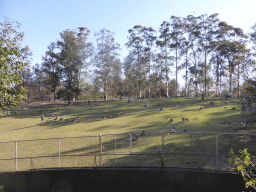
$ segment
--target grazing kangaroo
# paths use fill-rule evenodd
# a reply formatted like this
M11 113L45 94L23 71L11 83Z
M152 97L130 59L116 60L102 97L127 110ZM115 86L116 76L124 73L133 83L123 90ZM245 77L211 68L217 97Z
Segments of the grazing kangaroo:
M78 121L79 119L79 117L76 118L71 121L73 123Z
M138 141L139 136L135 136L137 137L132 137L132 142L136 141L137 139ZM130 142L130 139L127 139L127 142Z
M182 118L182 123L186 122L184 121L189 121L189 119L187 118Z
M59 119L59 115L56 115L56 118L54 120L58 121Z
M115 114L115 117L120 117L120 115L119 114Z
M144 135L145 133L143 129L142 133L137 134L136 137L139 137Z
M134 141L138 140L139 137L137 136L134 138L132 138L132 141Z
M163 108L162 108L158 111L163 111Z
M174 127L169 131L172 132L176 132L175 127Z

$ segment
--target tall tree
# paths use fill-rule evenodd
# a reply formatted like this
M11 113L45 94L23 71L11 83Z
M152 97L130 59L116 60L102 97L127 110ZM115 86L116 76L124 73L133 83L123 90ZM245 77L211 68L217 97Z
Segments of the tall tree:
M184 89L185 93L185 97L187 97L188 93L187 95L188 91L188 68L191 67L190 63L188 59L188 55L190 47L189 43L186 39L185 41L183 41L180 55L185 55L185 60L181 66L183 68L185 68L185 91Z
M56 88L59 86L61 77L61 69L59 61L58 54L54 52L56 48L56 43L52 42L48 47L48 49L46 52L44 57L42 57L42 59L44 62L42 64L43 70L47 75L48 78L47 79L46 83L49 87L50 91L54 93L54 100L55 102L56 94Z
M60 51L59 56L58 56L60 64L62 68L63 78L63 85L64 89L59 90L58 94L59 96L61 95L66 97L68 101L69 106L73 97L80 94L80 90L78 86L79 74L79 64L82 63L78 60L80 59L78 55L79 51L79 46L77 42L77 32L68 30L64 30L60 35L62 40L58 40L57 43L57 47Z
M168 86L169 76L169 67L171 66L169 54L168 49L169 51L170 37L170 23L166 21L164 21L161 25L159 29L160 34L158 40L157 39L156 44L159 48L160 47L161 54L158 54L158 59L163 59L165 62L165 68L164 66L166 85L166 94L168 98L169 96L169 89L168 91L169 85ZM160 62L162 62L161 60Z
M231 79L232 73L236 72L235 71L235 66L237 66L238 70L237 69L238 81L238 97L240 94L240 87L239 83L240 75L240 68L243 68L242 63L244 63L245 55L241 54L245 54L249 51L246 48L246 39L247 37L240 28L236 28L230 25L223 21L220 21L218 25L218 29L216 32L217 41L213 42L215 48L214 49L215 54L216 52L217 60L217 69L219 69L218 65L222 65L225 60L228 62L228 69L230 77L229 88L231 92ZM217 73L217 76L220 76L220 81L221 79L221 75L224 73ZM232 58L232 50L236 56ZM241 46L237 46L240 44L244 47L241 50ZM228 56L227 52L229 49L230 56ZM237 47L238 49L234 48ZM237 53L234 52L238 51ZM217 80L218 82L218 77Z
M184 19L184 26L185 36L187 36L188 45L187 45L190 49L190 53L188 53L188 60L190 60L193 64L193 66L189 67L190 73L193 74L194 78L191 79L191 81L195 86L195 96L198 97L198 76L199 72L198 67L198 62L200 50L199 50L197 45L198 45L200 30L199 23L198 25L199 19L199 17L195 17L192 15L188 15L187 18Z
M25 98L25 91L22 87L18 90L14 88L20 83L22 79L20 75L23 71L26 64L24 60L24 56L22 59L21 48L21 42L23 38L24 33L18 31L20 24L16 22L15 24L11 23L6 19L4 23L0 23L0 110L5 110L5 114L10 114L10 108L19 106L21 102L21 98ZM0 115L3 115L3 112L0 112Z
M97 38L97 49L96 47L97 53L95 54L94 61L94 65L96 68L96 73L98 74L98 78L100 81L102 85L104 94L104 98L106 101L108 93L108 84L110 83L112 75L111 73L113 70L114 65L118 63L114 62L116 61L118 55L117 50L120 50L120 45L114 41L114 33L104 28L98 33L94 33ZM121 64L119 61L119 65Z
M180 57L182 49L182 45L185 39L183 35L184 32L183 31L184 26L183 25L182 19L178 17L173 16L169 19L171 19L171 25L172 29L170 34L170 38L172 42L169 47L175 51L175 53L173 57L175 60L175 65L176 83L176 97L178 97L178 70L179 70L178 66L178 62L179 62L181 57Z
M128 96L130 100L132 94L135 94L136 86L136 81L135 66L136 58L134 58L134 56L130 50L129 55L124 58L123 67L125 79L124 80L124 94Z
M94 52L94 48L92 43L90 42L86 42L88 41L88 37L91 31L84 27L78 27L79 31L77 34L77 40L79 48L78 57L78 67L79 71L78 74L78 85L79 89L82 89L81 85L82 83L82 76L88 76L89 74L89 68L92 64L92 60ZM77 99L79 99L79 95L78 94Z
M149 91L149 99L151 96L151 79L150 81L151 65L152 55L153 53L152 48L154 45L157 38L155 35L156 31L151 27L149 27L144 30L144 34L143 36L146 42L146 46L144 52L145 52L144 59L146 63L147 61L148 65L148 71L149 77L148 81Z
M226 40L223 40L219 46L218 49L220 50L220 54L224 56L224 57L228 62L229 80L229 92L232 93L232 87L231 85L232 75L234 72L235 67L238 63L238 60L242 59L242 58L247 51L245 44L238 42L240 41L235 41L231 42Z
M219 15L218 13L214 13L214 14L207 16L207 14L204 14L200 16L200 20L199 25L200 27L199 44L201 47L202 51L204 55L204 95L207 96L206 88L207 86L207 68L208 70L207 63L207 58L210 53L213 49L211 42L213 43L216 32L217 25L219 22L218 15Z
M146 64L146 62L142 62L142 57L146 55L145 52L149 51L149 49L145 47L144 31L148 28L138 25L137 25L132 28L128 30L129 34L128 39L130 40L125 44L127 47L132 49L132 51L131 53L136 57L137 63L136 68L136 72L139 80L139 98L141 98L141 92L142 80L146 75L147 69L146 71L146 66L142 66Z

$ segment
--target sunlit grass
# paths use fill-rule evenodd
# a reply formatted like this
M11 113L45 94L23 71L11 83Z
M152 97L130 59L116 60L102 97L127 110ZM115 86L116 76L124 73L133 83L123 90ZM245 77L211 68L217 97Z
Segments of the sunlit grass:
M164 150L169 153L204 153L211 154L216 152L216 140L215 135L198 135L186 133L182 134L171 133L164 138L161 131L168 131L174 127L179 132L209 132L236 133L242 128L239 123L241 116L240 100L233 100L229 101L222 98L209 98L203 103L200 98L161 98L157 99L141 99L133 100L132 103L127 103L127 100L119 101L98 101L89 106L86 101L82 102L75 102L73 106L69 106L65 103L58 103L32 104L24 105L18 116L4 117L0 119L0 136L1 142L41 139L71 137L88 136L95 136L76 139L69 138L60 140L61 154L61 166L92 166L95 161L99 164L99 157L95 160L95 154L99 155L99 134L103 135L102 140L103 147L102 152L106 154L130 153L129 133L134 136L135 134L144 130L147 134L132 143L132 153L151 152L157 153L163 149L162 142L162 138L165 142ZM18 142L18 157L32 157L58 155L58 140L51 140L29 141ZM159 155L153 156L136 156L131 159L119 154L118 156L106 156L102 162L105 165L111 165L112 162L116 165L127 164L139 165L143 161L147 166L159 162L161 163ZM14 143L0 144L0 159L15 158L15 147ZM237 147L235 142L233 146L231 141L238 142L240 140L220 137L219 142L224 144L219 146L219 151L227 152L231 146ZM175 157L166 157L165 161L169 162L168 165L180 165L185 166L188 160L180 156ZM31 160L19 160L19 169L27 169L28 164L31 168ZM45 161L35 158L32 162L35 167L45 167ZM210 166L212 160L206 160L200 164L200 168ZM51 115L58 115L65 120L61 121L55 121L51 120ZM50 158L53 162L48 164L48 166L58 166L58 158ZM90 155L90 157L65 157L62 155ZM41 126L41 114L45 115L45 122ZM79 116L78 122L71 124L71 120ZM113 118L107 118L111 115L117 114L121 117ZM182 122L182 117L190 119L186 122ZM208 106L213 100L215 107ZM223 121L230 122L230 124L222 124ZM146 101L150 107L145 107ZM173 118L173 123L168 122ZM102 119L103 115L107 119ZM71 164L69 159L73 159ZM22 165L22 161L27 162ZM237 109L232 110L233 106ZM175 107L179 104L179 108ZM199 109L203 106L203 110ZM159 110L163 107L163 111Z

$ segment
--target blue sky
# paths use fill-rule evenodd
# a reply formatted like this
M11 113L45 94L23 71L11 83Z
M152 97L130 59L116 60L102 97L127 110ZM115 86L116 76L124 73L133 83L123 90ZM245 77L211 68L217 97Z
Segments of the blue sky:
M82 26L88 28L91 32L89 41L95 43L94 32L99 32L100 29L104 28L115 33L115 41L121 45L122 52L120 52L121 56L121 61L127 54L127 48L123 45L127 42L128 30L136 25L140 25L148 27L150 26L157 30L163 21L169 21L172 15L179 16L186 16L190 14L196 15L200 15L204 13L210 14L215 13L220 13L219 18L236 27L242 28L245 32L249 32L251 27L256 23L256 12L255 10L256 0L0 0L0 21L3 22L6 17L12 21L18 21L21 25L21 29L25 34L23 46L28 45L33 53L33 64L42 62L41 57L45 54L48 45L52 42L56 42L60 37L59 33L66 29L72 30Z

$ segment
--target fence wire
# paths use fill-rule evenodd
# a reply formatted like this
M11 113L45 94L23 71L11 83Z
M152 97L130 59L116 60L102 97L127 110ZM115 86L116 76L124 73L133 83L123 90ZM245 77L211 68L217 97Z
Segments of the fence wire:
M256 152L256 134L221 133L189 132L176 132L166 131L144 132L135 133L113 134L104 135L60 138L20 141L0 143L0 163L1 171L25 170L46 168L65 167L121 167L128 166L151 167L174 167L191 168L213 170L218 170L228 172L234 172L236 167L230 160L230 149L233 149L236 154L239 154L239 150L247 148L249 153L255 156ZM254 156L252 161L256 163Z

